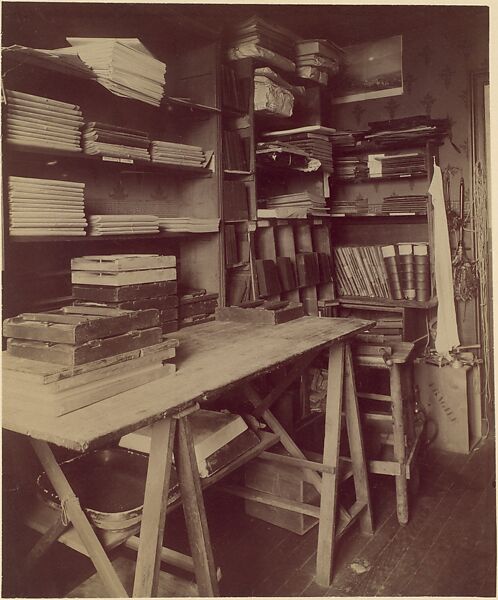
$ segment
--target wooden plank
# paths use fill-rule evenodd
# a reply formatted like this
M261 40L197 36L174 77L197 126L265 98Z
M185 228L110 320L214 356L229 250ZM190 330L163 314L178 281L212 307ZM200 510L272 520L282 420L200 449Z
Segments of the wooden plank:
M319 472L327 472L331 473L334 472L334 468L324 464L307 460L270 452L264 452L259 455L259 459L265 460L271 462L279 463L295 467L306 468L310 468Z
M39 440L32 440L32 445L53 486L59 497L64 504L67 515L77 531L96 569L102 580L107 592L114 597L127 597L127 593L112 566L98 539L71 488L47 443Z
M329 348L328 371L329 375L327 389L325 432L323 458L323 463L337 468L339 464L339 455L344 366L344 344L335 344ZM316 564L316 583L320 586L328 587L331 582L334 554L334 544L336 529L336 517L338 477L337 472L333 474L323 472L322 481L322 489L320 507L320 515Z
M27 576L29 577L31 571L39 560L43 557L50 548L66 530L70 524L63 522L62 516L59 516L49 528L45 532L28 554L24 567Z
M213 557L202 492L196 460L192 434L187 415L179 419L178 426L178 435L175 447L175 461L182 495L183 507L195 571L197 585L201 596L213 596L218 595L218 585L215 565Z
M192 557L172 549L163 546L160 550L160 561L188 572L194 572L194 566ZM139 548L140 538L136 536L132 536L125 542L125 546L131 550L138 551Z
M181 341L177 355L179 368L176 374L168 380L167 394L162 380L143 385L138 392L132 390L101 401L76 413L65 415L59 418L37 417L17 407L3 408L3 426L14 431L49 441L74 450L83 451L109 442L129 432L170 414L198 400L203 403L227 388L290 363L311 350L319 350L368 328L372 322L354 319L304 317L275 327L223 322L211 322L175 333L175 338Z
M373 534L373 527L371 503L367 470L366 466L364 445L362 436L360 414L358 404L354 374L353 360L350 347L346 344L345 353L344 394L344 407L346 415L346 421L350 452L357 502L366 508L360 518L360 524L362 533Z
M252 489L232 484L221 484L220 489L225 492L235 496L265 504L317 518L319 517L319 508L315 506L278 497L265 492L256 491Z
M175 435L176 421L170 418L166 418L153 424L151 434L151 444L147 474L139 544L133 590L133 595L140 597L150 597L157 595L160 562L165 522L172 461L173 444Z
M158 579L158 597L164 598L177 597L183 597L187 598L199 596L199 592L195 583L166 572L160 571ZM94 574L68 593L67 598L102 598L106 596L106 592L102 585L98 576ZM123 582L125 589L131 593L135 568L135 562L123 556L119 556L113 560L112 564L118 574Z

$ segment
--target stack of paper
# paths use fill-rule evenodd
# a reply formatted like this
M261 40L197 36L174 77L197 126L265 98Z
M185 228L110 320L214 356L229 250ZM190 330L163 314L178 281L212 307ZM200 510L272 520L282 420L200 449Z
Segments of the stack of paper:
M78 106L42 97L15 91L7 90L7 119L7 141L11 144L61 150L76 151L81 151L81 128L83 124L82 112Z
M90 154L129 159L135 159L149 161L150 159L148 149L150 141L146 133L141 131L99 122L90 122L85 125L83 133L83 144L84 152Z
M192 232L202 233L219 231L219 218L214 218L210 219L206 218L180 217L163 217L159 219L159 227L161 231Z
M159 221L156 216L148 215L93 215L89 217L90 230L89 228L89 235L114 235L137 234L158 233L159 229L158 225Z
M296 35L292 32L274 23L265 20L257 16L253 16L241 22L230 31L230 43L234 46L239 46L243 44L256 44L271 51L281 55L289 59L293 59L294 55L294 43L296 39Z
M84 236L87 223L84 211L84 183L76 182L10 176L8 182L10 227L8 232L13 236L63 235L72 236Z
M73 48L58 49L58 54L77 54L84 64L94 72L99 83L117 95L136 99L159 107L164 94L166 64L154 58L138 39L134 38L66 38Z
M266 200L266 208L257 210L257 218L306 218L308 214L320 216L325 216L329 214L329 210L326 205L326 199L322 196L316 195L307 191L296 193L288 194L271 197Z
M299 40L295 45L297 73L300 77L314 80L323 85L327 85L329 76L337 75L339 68L340 57L344 53L341 49L330 41L322 39Z
M204 151L201 147L158 140L152 140L150 148L150 152L151 160L158 163L167 164L189 166L197 166L201 167L205 165L206 160L206 156Z

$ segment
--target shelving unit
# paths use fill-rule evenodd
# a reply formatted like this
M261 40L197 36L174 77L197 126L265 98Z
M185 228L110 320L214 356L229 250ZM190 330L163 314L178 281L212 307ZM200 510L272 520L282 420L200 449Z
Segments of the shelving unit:
M97 121L146 131L150 138L200 146L212 155L205 167L160 164L142 160L115 159L75 152L15 146L3 141L4 164L4 318L31 310L35 301L48 304L70 297L70 258L86 254L125 253L147 253L177 255L179 287L201 288L224 295L223 240L220 232L204 233L162 232L155 234L88 236L9 236L8 213L8 175L85 182L85 210L87 214L147 214L159 217L184 216L199 218L221 218L221 144L220 51L218 38L214 32L188 19L179 27L173 10L170 18L154 24L140 12L132 29L124 32L121 22L117 24L111 10L98 6L96 17L100 30L96 33L93 19L85 18L78 20L78 36L139 37L155 57L167 64L165 96L160 107L114 95L96 81L60 72L44 61L20 61L7 53L4 62L4 87L81 106L85 122ZM21 43L31 47L41 47L34 32L21 17L9 24L10 39L5 44ZM57 25L52 32L44 32L44 47L64 46L61 35L73 33L70 14L59 13L53 17ZM166 36L162 28L167 21L171 26ZM64 273L56 277L50 274L55 271Z
M384 246L402 243L422 243L428 245L429 253L431 288L430 298L426 301L360 296L342 295L338 297L339 307L335 312L340 316L355 316L381 320L388 316L392 319L398 318L400 325L398 330L403 341L413 341L427 334L427 321L434 313L438 302L435 296L433 242L433 222L432 209L427 191L432 177L433 158L438 159L438 145L434 143L412 143L402 145L398 143L380 146L370 143L361 145L354 151L341 149L340 155L353 155L364 156L370 153L409 150L423 151L425 158L425 172L407 176L369 177L356 180L342 180L334 177L332 189L332 203L351 203L362 201L362 211L355 214L332 215L331 220L334 237L334 246ZM411 195L426 196L427 200L426 214L383 214L375 211L372 207L380 206L385 197Z

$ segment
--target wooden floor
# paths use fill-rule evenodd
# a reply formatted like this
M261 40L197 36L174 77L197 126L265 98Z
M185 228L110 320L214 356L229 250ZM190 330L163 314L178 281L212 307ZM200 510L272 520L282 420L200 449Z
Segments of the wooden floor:
M335 578L329 589L319 588L313 581L317 532L316 527L302 537L244 515L243 500L226 496L212 488L205 496L215 558L222 571L221 594L227 596L466 596L496 597L496 568L494 440L490 439L468 456L428 450L423 458L419 494L411 503L411 518L406 528L398 525L395 509L394 481L389 477L378 476L372 480L372 496L375 519L375 534L371 537L362 536L356 527L345 535L337 549ZM93 572L89 560L58 544L31 578L29 588L32 596L63 597ZM168 519L166 541L170 547L187 550L186 537L181 510L176 512ZM24 539L17 538L18 546L27 546L35 539L27 531ZM12 597L5 584L5 575L9 567L4 556L4 585L2 597Z

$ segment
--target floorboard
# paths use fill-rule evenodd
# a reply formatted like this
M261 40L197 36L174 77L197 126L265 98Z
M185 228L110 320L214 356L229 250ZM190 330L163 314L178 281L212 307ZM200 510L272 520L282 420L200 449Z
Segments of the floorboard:
M300 536L246 515L243 500L221 493L215 486L205 493L205 502L216 565L222 569L220 588L222 596L260 597L361 596L459 596L496 597L496 508L494 455L494 440L490 438L469 456L438 451L429 447L421 458L421 481L418 494L410 499L410 521L404 528L397 523L394 480L389 476L375 476L370 479L375 526L374 536L361 535L357 523L342 537L336 549L333 582L328 589L314 583L316 552L317 527ZM57 543L24 583L22 593L9 593L4 579L1 597L65 597L94 572L90 560ZM190 554L182 509L168 515L165 533L165 545ZM24 554L37 539L37 535L21 528L15 546L17 554ZM118 551L128 558L133 557L131 551ZM12 535L9 529L4 528L4 535ZM4 556L4 572L9 568ZM182 574L168 568L174 575Z

